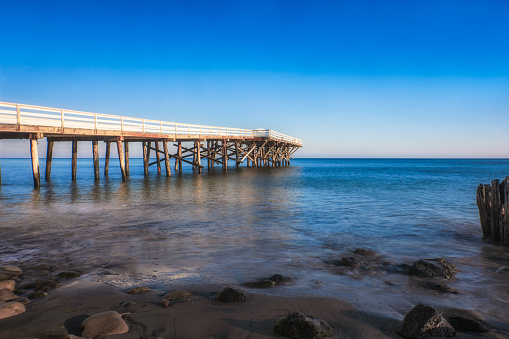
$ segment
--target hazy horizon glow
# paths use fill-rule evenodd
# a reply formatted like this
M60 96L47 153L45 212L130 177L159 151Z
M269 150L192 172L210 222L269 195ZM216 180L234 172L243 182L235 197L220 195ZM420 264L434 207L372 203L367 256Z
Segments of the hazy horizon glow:
M195 2L123 2L104 4L92 1L59 2L45 3L22 1L0 5L5 28L0 33L3 45L0 55L0 101L14 102L179 122L247 128L268 128L303 139L304 146L295 157L318 157L505 158L509 157L509 89L509 3L498 1L457 1L434 2L366 1L261 1L249 4L232 1L218 2L199 1ZM0 140L0 158L28 154L27 142ZM71 148L62 145L56 156L68 156Z

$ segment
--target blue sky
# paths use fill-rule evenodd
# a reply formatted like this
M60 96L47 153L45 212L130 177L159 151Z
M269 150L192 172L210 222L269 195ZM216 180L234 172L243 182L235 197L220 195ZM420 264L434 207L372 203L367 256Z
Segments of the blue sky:
M509 157L509 133L502 132L509 121L509 1L293 1L171 1L163 2L17 1L1 3L0 101L6 101L174 121L247 128L269 128L304 139L304 147L295 156L311 157ZM0 157L12 156L20 146L27 155L26 145L19 142L0 141Z

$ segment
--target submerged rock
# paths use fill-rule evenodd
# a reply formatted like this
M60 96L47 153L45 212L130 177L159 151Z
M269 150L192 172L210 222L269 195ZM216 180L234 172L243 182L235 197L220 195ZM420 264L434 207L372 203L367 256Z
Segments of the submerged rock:
M354 254L365 256L376 256L377 254L376 252L368 249L359 248L353 251Z
M58 287L58 285L55 281L51 280L42 280L35 283L35 288L44 292L54 289Z
M60 279L67 279L76 278L81 276L81 273L76 271L64 271L59 273L58 272L57 277Z
M149 291L152 290L149 287L145 286L138 286L140 287L135 287L128 290L126 293L131 294L137 294Z
M442 258L438 258L436 259L424 259L416 261L413 264L409 269L409 274L418 276L423 277L430 277L428 278L438 277L446 279L455 279L454 274L457 270L455 265Z
M363 263L359 260L353 257L343 257L340 262L342 264L340 265L351 267L359 267L363 265Z
M450 337L455 336L455 330L451 325L437 310L430 306L419 304L405 316L398 329L398 334L408 339L417 338L422 338L427 336L446 337Z
M166 299L163 299L161 303L161 306L164 307L169 307L170 305L170 301Z
M243 286L250 288L260 288L258 289L266 288L270 288L275 286L276 285L274 281L268 280L263 280L261 281L257 281L244 283Z
M464 316L451 314L452 315L444 315L444 318L447 319L454 329L458 331L468 332L481 333L485 333L490 331L490 327L486 324L479 320Z
M188 298L192 296L189 292L181 290L177 290L169 292L162 298L168 300L172 300Z
M432 282L429 281L425 283L424 286L425 287L429 289L436 290L440 292L456 294L460 294L459 293L456 289L450 287L445 284Z
M88 338L93 338L97 336L115 335L127 333L129 330L128 326L118 313L114 311L108 311L93 315L84 320L81 326L83 330L82 336Z
M228 287L225 288L225 289L215 295L215 300L224 303L241 302L245 302L247 299L245 293L239 290Z
M0 303L0 319L2 319L17 315L25 312L26 310L23 304L19 303L21 302L9 301L11 302L4 302Z
M315 338L330 337L334 335L334 330L328 323L323 320L310 316L306 316L299 312L294 312L276 323L274 330L277 334L288 337L295 338Z
M38 299L46 296L48 294L44 292L39 290L34 292L29 295L28 296L29 299Z
M290 277L284 276L280 274L275 274L270 277L267 279L274 282L277 284L285 283L293 281L294 280Z

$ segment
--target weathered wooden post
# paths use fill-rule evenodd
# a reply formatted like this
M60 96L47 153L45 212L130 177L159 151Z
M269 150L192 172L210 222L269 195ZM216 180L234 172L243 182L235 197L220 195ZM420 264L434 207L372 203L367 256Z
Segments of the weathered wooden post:
M143 147L143 151L144 169L144 176L147 177L148 175L148 167L149 165L147 155L148 153L148 149L147 142L142 142Z
M96 141L92 141L93 149L93 156L94 168L94 172L95 180L99 180L99 156L98 145L98 141L94 140Z
M76 180L77 168L77 155L78 141L76 140L72 140L72 179L73 181Z
M211 158L210 141L207 141L207 157L208 155L207 162L207 168L210 169L211 167L211 162L212 162Z
M117 146L117 150L118 154L120 167L123 181L126 181L127 177L126 175L125 162L124 153L121 136L120 138L117 138L116 142Z
M223 171L227 171L228 162L227 153L227 141L223 140L222 143L222 157Z
M179 140L178 145L178 172L181 173L182 173L182 144Z
M40 185L40 181L39 162L38 156L37 141L37 134L31 134L30 137L30 149L32 164L33 177L34 183L34 187L39 189Z
M491 186L489 185L480 184L477 190L477 203L479 211L481 227L483 232L483 239L509 247L509 177L507 177L501 182L498 180L493 180Z
M157 167L158 173L161 173L160 157L159 142L160 141L156 141L155 143L156 157L157 163Z
M128 141L124 141L125 155L125 171L126 177L129 177L129 143Z
M51 175L52 159L53 151L54 141L47 140L47 148L46 161L45 178L46 180L50 180Z
M163 146L165 158L165 162L166 176L169 177L171 176L171 168L169 154L167 142L167 140L163 140Z
M198 173L201 173L201 142L199 141L195 141L196 149L196 166Z
M105 166L104 175L107 176L108 176L109 166L110 150L111 144L109 141L106 141L105 159Z

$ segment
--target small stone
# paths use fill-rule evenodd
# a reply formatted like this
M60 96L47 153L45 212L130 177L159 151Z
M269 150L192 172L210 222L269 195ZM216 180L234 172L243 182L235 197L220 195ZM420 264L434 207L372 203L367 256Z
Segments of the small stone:
M0 273L0 281L2 281L6 280L11 279L11 276L7 274Z
M459 315L455 315L446 315L444 316L449 322L455 330L464 332L485 333L490 331L490 327L486 324L476 319L464 316Z
M438 277L446 279L455 279L454 274L457 270L455 265L442 258L435 259L424 259L416 261L413 264L409 269L409 275L416 275L422 277L430 277L428 278Z
M3 289L1 290L0 291L0 302L4 302L7 301L14 299L18 296L12 292L14 291L12 291L7 289Z
M189 292L181 290L175 290L177 291L172 291L167 293L163 298L163 299L170 300L181 299L188 298L192 296Z
M440 292L455 294L456 294L460 293L455 289L450 287L445 284L437 283L428 281L424 286L425 287L429 289L436 290Z
M376 256L377 254L376 252L368 249L359 248L353 251L355 252L352 253L364 256Z
M42 280L35 283L35 288L44 292L54 289L58 287L58 285L55 281L51 280Z
M118 313L114 311L108 311L93 315L84 320L81 326L83 330L82 336L86 338L93 338L97 336L102 336L123 334L128 332L129 330L128 326Z
M497 269L496 273L508 273L509 271L509 266L505 266L503 267L499 267L501 268Z
M313 338L330 337L334 335L334 330L328 323L323 320L310 316L306 316L299 312L294 312L276 323L274 330L277 334L288 337L295 338Z
M241 302L245 302L247 299L246 295L241 291L239 290L228 287L225 288L225 289L215 295L215 300L224 303Z
M29 303L30 303L29 299L25 297L18 297L14 299L11 301L19 302L24 305L28 304Z
M46 296L48 294L44 292L39 290L34 292L29 295L28 296L29 299L38 299Z
M0 290L6 289L9 290L14 291L15 287L15 281L13 280L3 280L5 281L0 281Z
M169 307L170 305L170 301L166 299L163 299L161 303L161 306L164 307Z
M128 290L126 293L131 294L136 294L149 291L152 290L149 287L145 286L138 286L140 287L135 287Z
M294 280L290 277L284 276L280 274L275 274L270 277L267 279L274 282L277 284L285 283L293 281Z
M126 301L128 302L124 302L122 305L122 307L131 307L135 305L136 305L136 303L131 301Z
M343 257L341 260L341 265L351 267L359 267L363 265L363 263L357 259L353 257Z
M81 274L80 272L72 271L65 271L57 274L57 277L60 279L67 279L76 278L81 276Z
M23 272L20 267L9 265L5 265L7 266L0 266L0 274L3 275L8 276L10 278L16 277L22 274ZM2 280L6 280L8 279L4 279Z
M6 302L0 303L0 319L2 319L17 315L18 314L24 313L26 310L23 304L16 302L10 301L12 302Z
M421 338L426 336L447 337L455 336L456 332L449 322L435 309L433 307L421 304L418 304L405 316L398 329L398 334L408 339Z
M259 289L266 288L270 288L275 286L275 282L270 280L265 280L261 281L257 281L244 283L243 286L250 288L261 288Z

